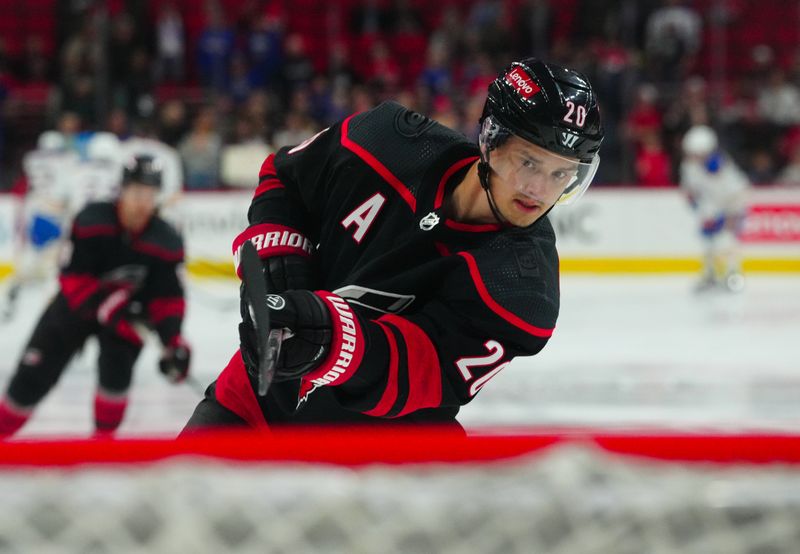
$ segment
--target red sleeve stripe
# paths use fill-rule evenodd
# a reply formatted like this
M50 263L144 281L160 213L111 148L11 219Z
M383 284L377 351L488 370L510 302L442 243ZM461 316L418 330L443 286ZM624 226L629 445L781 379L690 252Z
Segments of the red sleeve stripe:
M274 163L275 155L273 154L269 154L262 164L259 171L259 180L262 181L266 177L277 177L277 171Z
M183 318L185 313L185 300L181 297L173 297L171 298L157 298L150 301L148 305L148 309L151 323L155 325L167 318L174 317Z
M99 279L93 275L85 274L71 274L67 273L59 276L60 286L70 308L75 309L79 307L93 294L98 290L99 284Z
M274 162L275 157L274 154L270 154L265 160L262 165L259 172L259 184L254 193L254 198L257 197L267 191L277 188L283 188L284 186L277 176L277 171Z
M435 347L429 336L418 326L405 318L391 314L387 314L379 319L383 322L389 324L400 332L406 345L407 353L408 395L405 405L394 417L402 416L420 409L436 407L440 406L442 401L442 378L440 361Z
M384 165L379 161L368 151L347 137L349 123L353 116L349 116L342 124L341 137L341 144L360 158L381 176L388 184L392 186L401 197L410 207L412 211L416 212L416 199L407 187Z
M347 301L336 295L325 291L317 291L316 294L321 298L328 308L331 315L333 335L329 354L319 367L306 375L305 379L318 386L338 386L344 384L355 374L363 358L365 347L365 338L359 322Z
M534 326L519 317L501 306L491 297L482 279L476 262L473 256L466 252L459 252L458 255L462 256L466 261L472 278L478 293L485 304L494 312L499 316L511 324L532 335L545 338L552 336L554 328L542 328Z
M117 234L118 230L115 225L107 224L101 224L80 226L76 224L73 229L74 236L80 239L96 237L97 236L113 236Z
M446 184L452 176L455 173L467 165L472 163L479 158L476 156L472 156L458 161L449 168L444 174L439 183L434 202L434 209L439 209L442 205L444 197Z
M183 261L184 253L182 249L172 250L150 243L140 242L136 242L132 244L133 251L134 250L144 254L155 257L167 262L179 262Z
M232 253L237 274L241 279L240 262L240 252L242 244L249 240L256 248L261 259L277 256L294 254L309 257L314 253L314 245L301 232L286 226L267 223L252 226L246 229L235 238L232 245Z
M276 178L269 178L259 183L259 184L255 191L253 198L255 198L270 190L282 188L286 188L285 187L282 182L281 182Z
M387 415L397 400L398 390L398 363L399 359L397 343L392 331L384 324L377 320L374 321L385 333L388 345L389 355L388 378L386 386L380 399L376 406L370 410L363 412L367 415L378 417L383 417Z

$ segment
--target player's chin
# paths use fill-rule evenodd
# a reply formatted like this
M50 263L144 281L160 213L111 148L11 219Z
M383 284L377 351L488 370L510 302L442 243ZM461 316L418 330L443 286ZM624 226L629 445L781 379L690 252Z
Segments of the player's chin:
M545 211L543 206L541 204L518 199L512 199L512 210L514 217L512 223L522 227L530 225L543 215Z

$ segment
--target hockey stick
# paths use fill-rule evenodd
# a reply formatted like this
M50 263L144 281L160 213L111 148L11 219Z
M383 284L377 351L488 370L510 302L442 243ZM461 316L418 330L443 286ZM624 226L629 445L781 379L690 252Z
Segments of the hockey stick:
M258 363L258 396L265 396L273 379L282 339L282 330L270 328L270 313L268 303L268 293L263 271L263 265L255 247L250 241L245 241L241 247L240 260L244 290L256 331L259 358Z

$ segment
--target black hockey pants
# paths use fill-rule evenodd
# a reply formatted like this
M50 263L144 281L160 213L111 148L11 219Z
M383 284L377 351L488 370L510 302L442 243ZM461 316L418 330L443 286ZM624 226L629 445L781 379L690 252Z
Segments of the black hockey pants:
M79 317L69 308L63 295L59 293L53 300L42 315L23 353L15 374L8 387L8 396L17 405L23 407L33 407L44 397L57 382L70 359L81 347L89 336L96 335L99 343L99 352L98 364L100 389L115 394L124 394L131 384L133 366L141 350L141 346L124 339L95 321L88 321Z

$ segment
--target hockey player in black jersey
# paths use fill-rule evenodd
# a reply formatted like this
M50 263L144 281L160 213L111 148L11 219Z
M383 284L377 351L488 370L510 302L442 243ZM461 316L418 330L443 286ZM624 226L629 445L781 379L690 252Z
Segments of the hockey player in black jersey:
M240 349L208 390L183 432L217 426L248 425L255 428L292 424L419 422L455 425L459 407L471 401L481 388L516 357L534 355L542 349L553 332L559 308L559 275L554 233L546 214L555 204L575 201L589 185L599 163L598 152L603 136L596 98L588 81L577 72L532 58L511 64L490 86L477 147L458 133L392 102L350 117L292 148L285 148L265 160L248 214L250 225L233 243L234 257L245 240L253 243L262 257L272 330L255 330L247 301L243 301ZM257 332L279 334L281 342L274 382L264 397L255 388L259 341Z
M156 198L161 185L161 171L151 157L136 157L124 166L122 190L117 201L89 204L75 218L71 234L71 256L59 275L60 289L39 320L26 347L0 407L0 438L12 435L27 421L38 403L56 383L69 360L90 335L96 335L99 345L99 378L94 401L95 426L99 435L111 434L123 420L133 367L144 343L135 325L138 321L153 328L165 347L158 366L171 382L180 382L188 373L191 350L181 333L184 310L184 291L176 270L183 261L183 241L176 231L156 214Z

